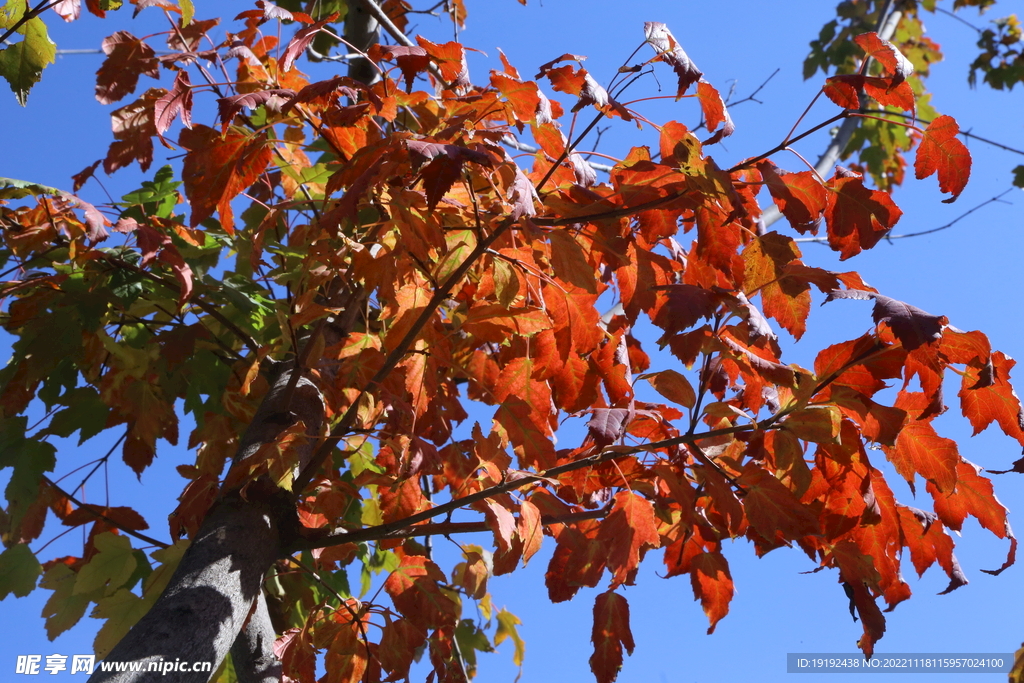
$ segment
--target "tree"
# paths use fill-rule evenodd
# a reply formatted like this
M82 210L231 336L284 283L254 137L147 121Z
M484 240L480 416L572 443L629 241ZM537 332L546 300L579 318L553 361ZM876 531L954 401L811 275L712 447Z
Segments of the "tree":
M793 230L822 235L845 260L879 243L902 215L888 194L854 171L786 173L768 158L811 131L855 118L884 124L860 128L862 169L885 189L902 179L902 151L919 144L914 169L956 199L968 180L970 157L950 116L916 127L897 115L924 111L919 77L935 49L914 35L915 8L905 8L905 38L885 34L889 5L859 3L843 25L855 43L823 37L816 53L841 68L822 87L838 113L724 170L705 152L733 131L724 101L663 24L645 24L646 54L626 64L617 83L603 89L572 54L545 64L532 82L505 60L484 87L470 85L460 44L402 40L407 7L387 2L395 45L364 46L379 75L309 80L295 65L305 53L329 57L344 2L313 15L263 2L240 15L233 39L200 54L212 22L194 20L187 2L170 30L167 56L123 31L110 37L98 79L99 97L119 102L163 66L175 75L169 89L152 88L114 113L115 139L107 156L75 178L75 194L96 169L152 164L154 137L165 142L180 118L181 168L165 167L105 214L78 196L27 182L5 181L4 198L24 201L3 211L5 256L17 278L6 284L7 330L19 339L2 378L4 465L13 468L5 522L7 592L52 589L48 629L67 629L91 605L110 618L96 646L109 661L231 661L239 680L314 679L315 651L325 651L328 680L403 678L417 649L425 646L438 677L458 681L472 674L477 651L518 635L510 612L488 612L487 580L528 562L548 534L557 546L546 580L552 601L611 579L596 602L592 667L599 681L611 681L633 643L623 591L649 549L662 548L669 575L688 574L713 628L727 611L733 588L722 540L746 536L759 554L793 543L842 581L863 627L862 649L869 654L885 629L878 599L893 607L911 594L898 569L905 548L919 572L938 562L954 589L963 583L949 534L970 514L998 536L1016 545L989 481L933 428L946 369L961 373L960 408L977 431L992 423L1023 444L1019 402L1007 382L1013 361L990 348L986 338L871 289L856 275L807 266L793 237L759 226L758 192L764 188ZM139 474L152 462L158 441L177 441L177 400L195 419L196 460L178 468L187 483L170 523L171 544L152 537L139 513L120 506L84 504L50 478L57 454L47 438L120 429L122 459ZM873 299L873 332L821 350L811 370L784 363L774 325L801 337L814 290L834 299ZM674 76L674 97L696 98L709 138L675 121L653 127L621 93L650 68ZM614 117L646 125L658 147L631 149L602 184L577 149L598 124ZM8 3L5 24L26 36L3 53L23 100L45 35L23 4ZM65 524L90 530L81 556L38 560L29 548L50 512ZM898 504L867 446L878 446L906 480L924 479L933 512ZM494 551L467 545L457 566L440 568L423 538L493 532ZM386 574L380 601L358 601L341 582L345 566ZM540 148L526 169L507 152L509 136L528 131ZM552 437L566 419L585 424L585 438L558 450ZM214 127L191 121L207 94L216 95ZM657 343L674 354L670 366L654 366L646 350ZM225 86L197 58L237 71ZM643 319L661 329L654 343L632 334ZM486 627L464 617L468 600L481 601ZM491 407L487 419L467 418L469 400ZM41 427L29 427L34 404L50 413ZM549 88L568 97L569 112L544 94ZM644 383L664 397L652 402L637 397ZM881 393L888 379L904 385L893 397ZM147 556L128 539L162 548Z

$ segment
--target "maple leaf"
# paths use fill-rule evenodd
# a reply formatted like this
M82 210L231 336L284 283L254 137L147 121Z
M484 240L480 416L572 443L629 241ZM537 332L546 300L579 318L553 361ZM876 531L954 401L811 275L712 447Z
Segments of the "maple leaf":
M912 88L908 81L897 82L893 79L885 79L865 76L860 74L845 74L827 78L823 91L831 100L839 106L849 110L856 110L860 108L860 90L874 99L880 104L886 106L894 106L912 113L916 111L916 99Z
M694 556L690 563L691 584L693 588L695 599L700 599L702 608L709 620L708 636L713 633L718 623L728 612L728 608L734 593L734 586L726 558L718 551L700 553Z
M590 667L599 683L614 683L623 664L623 649L631 655L635 647L632 633L629 624L629 607L625 598L612 590L599 594L595 602L592 641L596 650L590 659Z
M247 108L253 110L262 105L266 105L271 108L283 109L286 105L292 105L296 102L298 97L294 91L287 89L267 89L217 99L218 107L218 115L222 123L224 131L230 125L234 118L242 109Z
M746 492L743 499L745 514L752 527L767 539L773 539L778 535L787 540L795 540L801 537L820 533L820 525L815 515L795 497L793 493L771 473L753 463L748 463L737 480Z
M780 173L772 162L766 160L761 162L757 166L773 199L780 210L794 228L802 233L815 230L822 217L827 206L828 194L825 188L817 179L816 175L810 171L795 173Z
M138 160L142 172L148 170L153 158L153 145L152 138L157 135L155 120L155 105L166 93L164 89L155 88L149 90L138 100L111 113L111 120L115 140L110 146L103 162L104 171L109 174Z
M223 137L214 129L200 125L183 131L179 137L179 143L190 151L185 157L182 175L186 192L192 208L189 226L194 227L211 216L216 209L220 214L222 226L230 235L233 231L233 215L230 203L238 194L250 186L266 168L274 154L265 134L247 134L231 129Z
M419 34L416 41L428 54L440 69L441 76L449 88L462 88L470 85L468 67L465 57L465 48L460 44L453 41L439 44L431 42Z
M152 48L140 39L125 31L118 31L102 41L101 48L107 56L97 73L96 99L103 104L110 104L122 99L136 89L140 75L146 75L152 78L159 78L159 63Z
M446 583L446 577L436 564L422 556L408 555L402 558L398 567L388 577L384 584L384 589L391 597L398 611L420 628L437 629L449 624L453 624L458 615L459 608L457 604L440 590L439 585Z
M960 531L964 521L968 515L975 517L982 526L1001 539L1012 535L1007 524L1007 510L995 496L991 480L978 474L981 468L965 460L958 459L955 464L956 471L953 485L945 488L939 486L937 482L929 482L928 489L934 500L936 514L944 525L956 531Z
M854 42L864 50L867 57L875 59L892 77L892 87L897 86L908 78L914 71L913 64L890 42L882 38L875 32L869 32L854 36Z
M826 186L829 190L825 212L829 245L841 254L841 260L845 260L875 245L898 221L903 213L885 192L869 189L864 186L861 175L837 166L835 177L829 180Z
M644 27L646 42L650 43L658 54L658 58L671 66L677 75L678 82L676 95L677 99L685 94L690 85L699 81L703 74L696 66L679 44L666 25L660 22L645 22Z
M735 130L735 125L731 118L726 105L718 90L702 78L697 83L697 96L701 106L707 130L715 135L701 143L705 145L714 144L731 135ZM717 130L720 124L723 129Z
M951 197L942 201L950 204L956 200L966 186L970 176L972 160L970 153L964 143L958 139L960 130L956 120L949 116L943 115L936 118L927 126L918 149L915 161L915 174L918 179L923 179L937 172L941 191L952 193Z
M187 72L183 70L178 72L171 90L154 103L154 114L157 133L161 135L168 130L174 119L179 113L183 125L187 128L191 128L192 88Z
M623 491L616 494L613 500L611 511L601 524L597 539L607 550L607 567L612 573L612 587L624 584L632 584L639 564L647 549L660 547L660 542L654 510L650 502L629 491Z
M624 434L629 420L631 411L619 408L608 409L604 408L595 408L588 424L588 432L598 446L609 445L619 440Z
M902 476L912 483L915 474L919 474L937 487L938 491L951 492L956 487L960 457L955 441L937 435L930 423L919 421L912 421L903 427L893 447L885 447L886 456Z
M935 316L904 302L890 298L880 294L861 290L850 289L848 290L835 290L827 296L825 303L836 299L875 300L872 316L876 324L886 323L896 337L908 351L912 351L926 344L934 343L941 339L943 327L949 322L945 316Z
M991 354L984 366L969 365L965 368L960 394L962 414L970 420L974 436L987 428L992 422L996 422L1005 434L1018 440L1024 446L1024 416L1020 401L1009 382L1009 373L1016 361L999 352Z
M311 25L298 30L286 47L280 58L280 68L283 73L291 70L295 61L307 48L326 25L335 21L338 15L334 13Z

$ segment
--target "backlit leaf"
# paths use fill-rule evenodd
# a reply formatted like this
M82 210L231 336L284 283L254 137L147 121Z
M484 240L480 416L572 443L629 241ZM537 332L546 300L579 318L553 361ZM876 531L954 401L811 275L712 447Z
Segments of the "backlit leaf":
M629 623L629 607L625 598L612 590L598 595L594 609L594 621L592 640L595 650L590 659L590 667L599 683L611 683L616 680L623 663L623 650L632 655L635 646Z
M952 193L951 197L943 201L947 203L954 202L965 188L970 176L972 160L970 153L965 145L958 137L960 130L956 120L949 116L942 115L938 117L927 126L918 149L915 161L915 174L918 179L923 179L937 172L941 191Z

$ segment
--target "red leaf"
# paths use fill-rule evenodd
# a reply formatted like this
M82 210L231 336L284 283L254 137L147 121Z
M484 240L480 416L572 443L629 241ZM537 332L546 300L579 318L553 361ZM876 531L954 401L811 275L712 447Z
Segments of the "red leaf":
M516 164L514 181L509 188L507 198L513 204L511 215L514 221L524 216L536 216L536 209L534 201L540 201L533 183Z
M95 162L78 173L72 176L73 184L72 192L77 193L94 174L98 166L102 163L102 159Z
M875 245L898 221L903 213L885 192L866 188L860 175L837 166L836 174L827 184L829 191L825 214L829 245L841 254L841 260L845 260Z
M725 102L716 88L702 78L698 83L697 94L703 113L706 126L709 132L715 133L713 136L703 142L704 145L714 144L731 135L735 130L735 125L730 116ZM721 130L715 132L720 124L724 124Z
M515 518L509 510L495 501L489 500L484 502L486 520L493 533L496 545L500 552L508 552L511 547L511 543L517 527Z
M700 599L702 608L709 620L708 635L713 634L718 622L728 613L729 605L734 594L734 586L726 558L717 551L700 553L691 559L691 582L696 600Z
M623 663L623 649L631 655L635 646L629 623L629 608L626 599L613 591L608 591L597 596L594 609L594 624L592 634L592 640L595 650L589 661L598 683L613 683L616 679Z
M384 584L384 588L394 602L396 609L413 623L423 629L434 629L453 624L459 613L459 606L440 590L439 586L447 583L447 578L436 564L422 556L407 555L401 558L400 566L390 574Z
M1024 417L1020 401L1009 382L1009 371L1015 366L1015 361L1000 352L994 352L984 366L968 365L962 380L962 387L959 393L962 412L970 421L976 435L986 428L995 420L1004 432L1024 445ZM982 381L987 373L989 382Z
M180 70L177 75L171 90L154 103L155 122L157 133L161 135L168 130L175 117L179 114L183 125L187 128L192 128L191 116L192 104L192 93L190 81L186 71Z
M769 161L762 161L757 166L772 197L781 212L795 229L802 233L814 230L820 221L827 206L829 194L813 172L807 171L796 173L779 173L776 166Z
M539 78L547 76L553 69L554 65L563 61L572 61L581 62L588 59L584 56L566 53L540 66L537 74L534 78Z
M524 123L535 121L537 112L540 107L541 101L537 85L533 82L523 82L516 78L497 72L492 72L490 79L491 83L510 103L517 119Z
M875 59L892 77L892 87L895 87L908 78L914 71L913 65L892 43L879 37L877 33L871 32L857 35L854 40L866 53L867 57Z
M167 93L164 89L155 88L149 90L138 100L112 112L111 121L115 140L110 146L103 164L104 171L109 174L138 160L142 172L148 170L153 158L153 146L152 137L157 135L154 110L155 103Z
M972 159L967 147L957 137L960 131L957 122L950 116L942 115L933 120L926 128L915 159L915 174L918 179L923 179L937 172L941 191L953 194L943 202L950 203L956 200L964 189L970 177Z
M863 76L854 76L847 75L828 78L823 89L824 94L837 105L848 110L856 110L860 108L860 103L858 93L858 86L854 84L856 79L860 79L862 85Z
M312 42L325 25L332 22L339 16L335 13L310 26L300 29L294 36L286 48L280 59L279 65L282 72L290 71L295 61L306 49Z
M598 446L606 446L614 443L624 435L627 423L630 417L630 410L619 408L608 409L604 408L595 408L591 418L588 422L588 432Z
M312 644L309 632L305 629L292 628L284 632L274 643L273 647L275 656L282 662L283 672L286 677L296 681L303 681L314 680L317 661L316 652Z
M225 128L230 125L236 114L244 108L252 110L261 105L276 101L283 108L284 100L288 100L288 104L293 104L297 99L295 92L288 89L270 89L235 95L218 99L218 116Z
M932 494L935 504L935 512L945 525L953 530L960 531L964 520L969 515L974 516L982 526L1000 538L1004 538L1008 536L1007 510L996 498L991 480L980 475L978 467L967 461L961 460L956 465L956 475L955 486L945 490L929 485L928 490Z
M875 300L872 316L876 324L886 323L906 350L912 351L926 344L930 344L941 339L943 327L949 322L945 316L934 316L916 307L880 294L859 290L850 289L848 290L835 290L828 295L826 303L836 299Z
M632 585L637 568L644 554L648 549L660 547L660 537L657 530L658 525L652 504L647 500L629 491L621 491L615 495L611 512L601 523L598 539L607 550L607 567L613 573L612 582L613 587L624 584Z
M134 91L138 83L139 76L143 74L153 78L159 78L159 63L152 48L140 39L125 31L118 31L102 41L101 48L107 56L97 73L96 99L103 104L110 104L123 98Z
M929 422L913 421L903 427L893 447L885 447L886 456L893 464L899 474L912 483L915 473L920 475L937 486L939 491L952 492L957 483L960 456L955 441L939 436Z
M746 492L743 499L744 510L751 526L766 539L772 541L781 535L781 540L789 541L798 539L804 536L818 534L821 530L817 517L795 497L793 493L771 473L753 463L747 463L738 481Z
M859 74L846 74L828 78L822 92L843 109L856 110L860 108L860 91L875 99L879 104L898 107L903 110L912 112L916 111L916 99L912 88L907 81L898 81L894 78L883 78L869 77Z
M660 59L671 66L677 75L678 81L676 97L682 97L690 85L700 80L702 74L676 40L666 25L660 22L645 22L644 28L646 41L656 50Z
M230 201L255 182L272 158L273 151L264 134L247 135L233 129L228 131L222 138L216 130L198 124L195 128L182 130L178 142L189 151L184 160L182 175L187 196L192 208L190 227L194 227L213 214L215 210L219 212L222 226L229 234L233 234L233 216Z
M368 54L373 61L389 60L394 59L405 78L407 92L411 92L413 82L418 74L427 71L430 63L430 57L424 47L414 46L389 46L378 43L370 47Z
M426 51L440 69L441 76L449 87L457 88L469 85L468 67L465 56L465 49L460 43L452 41L440 44L434 43L417 34L417 41Z
M523 541L522 563L525 567L529 560L541 547L543 540L543 530L540 511L538 507L528 500L524 500L520 506L520 514L517 528L519 537Z

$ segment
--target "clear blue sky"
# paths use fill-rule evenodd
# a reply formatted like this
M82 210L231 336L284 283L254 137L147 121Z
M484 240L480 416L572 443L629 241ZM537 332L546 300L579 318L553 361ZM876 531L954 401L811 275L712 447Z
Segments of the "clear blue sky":
M710 152L723 167L776 145L820 86L820 76L805 84L800 73L808 42L833 15L833 3L819 0L689 2L532 0L525 9L513 0L466 0L470 16L460 41L485 53L471 57L473 81L484 82L500 47L524 75L564 52L590 56L585 66L603 83L643 39L643 21L665 21L710 81L725 93L735 82L735 98L745 97L779 67L780 73L758 94L763 104L748 102L732 110L737 134ZM785 673L786 652L853 652L861 629L851 619L835 573L803 574L816 566L798 550L780 549L759 560L744 540L725 546L737 588L730 612L712 636L686 577L661 580L661 551L651 551L635 586L626 589L637 648L619 676L624 683L673 683L751 678L769 683L795 677ZM1024 248L1024 200L1016 190L1003 203L986 206L947 231L882 245L841 266L822 245L804 244L805 262L829 268L859 270L881 292L948 318L963 330L983 329L999 350L1024 359L1019 312ZM970 520L958 540L958 557L971 583L947 596L936 596L948 579L935 567L919 581L908 560L903 570L915 596L888 615L888 632L877 648L880 653L1013 652L1024 640L1024 622L1019 618L1024 582L1019 566L995 578L978 571L1000 566L1008 548ZM109 140L109 109L92 98L100 55L60 56L21 109L9 93L0 95L0 117L4 130L0 175L71 189L69 177L105 154ZM520 616L527 650L523 682L593 680L587 664L594 590L584 590L570 603L551 605L542 578L553 546L550 541L525 571L491 581L494 601ZM999 93L966 87L967 65L975 55L973 30L947 17L935 15L926 22L948 57L929 79L938 111L956 116L962 128L1022 150L1021 92ZM935 228L1010 186L1012 168L1024 159L971 141L975 169L970 185L955 205L942 204L935 179L912 180L895 194L905 214L895 233ZM0 678L11 680L16 654L87 653L99 621L88 619L50 644L38 615L49 592L40 591L29 598L0 602L6 633L0 645ZM166 448L139 484L121 463L111 468L112 503L139 506L154 526L150 533L166 539L163 521L182 485L173 467L192 456ZM813 310L806 337L787 360L809 366L818 348L857 336L871 326L869 304L842 300ZM958 409L954 384L945 391L951 410L937 423L942 434L959 440L964 457L987 468L1006 469L1021 453L1015 442L990 431L973 438ZM52 13L46 19L60 48L97 48L102 37L122 28L139 35L162 30L159 12L148 9L133 23L129 7L101 22L89 16L67 27ZM619 122L601 138L600 151L620 157L634 144L657 144L657 133ZM513 681L510 642L481 659L478 681ZM693 102L641 104L649 119L694 124L700 119ZM1024 510L1024 479L1014 475L995 476L998 497L1012 510ZM101 455L107 447L98 436L70 456L61 452L62 472ZM196 0L199 18L241 12L246 3ZM102 181L115 198L138 185L138 173L123 171ZM420 16L418 30L434 40L451 38L451 22ZM826 140L818 136L797 145L804 157L816 159ZM1024 14L1024 2L1001 0L992 15ZM910 491L886 468L899 500L914 505ZM106 200L97 185L89 184L82 197L99 204ZM633 88L636 97L659 94L649 79ZM835 108L819 103L807 122L828 118ZM775 162L791 170L802 170L796 157L779 155ZM59 542L72 554L82 535L74 531ZM1001 680L999 675L958 675L957 682ZM674 88L670 73L658 73L666 95ZM971 10L961 15L979 24L984 22ZM44 533L44 542L61 529L55 524ZM436 541L442 563L447 541ZM823 676L805 675L794 680L826 680ZM333 75L330 66L311 74ZM80 679L63 673L52 680ZM1024 387L1024 367L1015 374Z

